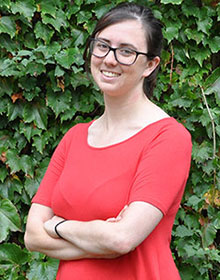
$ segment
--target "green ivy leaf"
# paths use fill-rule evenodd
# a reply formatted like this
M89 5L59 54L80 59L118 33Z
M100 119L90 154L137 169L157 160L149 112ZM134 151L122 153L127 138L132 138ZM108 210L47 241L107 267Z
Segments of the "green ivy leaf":
M69 69L74 62L75 58L75 57L77 54L77 53L76 49L72 48L69 49L65 50L64 50L59 53L55 55L55 58L57 62L58 63L63 67L67 69Z
M188 99L181 97L178 98L172 101L172 105L174 106L178 106L180 108L187 108L191 106L192 102L192 100L190 99Z
M16 144L17 150L18 154L19 153L25 148L27 144L27 140L26 139L22 134L17 131L16 131L13 136L13 137L16 141L17 145Z
M26 73L32 75L30 76L35 76L35 77L41 74L46 72L46 68L45 65L41 64L42 63L38 63L35 61L32 62L31 60L31 62L27 64L26 69Z
M218 85L218 79L219 79L219 83L220 83L220 80L219 77L220 77L220 67L216 68L206 79L204 85L205 88L209 87L210 88L205 91L206 95L209 94L210 94L214 91L211 90L211 88L215 83L216 81ZM219 85L219 87L217 84L218 88L220 88L220 84Z
M179 225L179 227L178 225L175 232L175 236L181 237L182 238L190 236L194 235L193 234L192 230L188 229L187 227L183 225Z
M196 41L197 45L198 44L203 41L204 35L202 32L198 32L198 30L189 28L186 28L184 32L188 39L191 40L191 39L195 41Z
M44 280L50 280L55 279L57 270L58 268L58 260L49 258L50 259L45 260L44 258L42 259L33 259L30 263L30 269L27 273L27 278L30 280L35 280L39 279Z
M53 18L49 15L42 15L42 20L44 24L51 24L59 33L61 27L68 27L68 23L66 19L66 14L61 10L57 10Z
M25 76L26 77L21 77L19 80L19 86L23 89L28 90L26 91L34 90L36 88L37 80L37 79L33 77Z
M48 144L50 136L49 133L45 132L39 136L34 136L33 139L34 143L33 141L33 146L36 147L37 151L41 153L42 155L43 153L43 151L46 145Z
M5 77L12 76L16 76L20 74L21 74L19 70L18 71L16 63L13 60L9 59L5 59L1 64L1 60L0 63L0 76L7 76Z
M50 41L54 33L54 31L49 27L43 24L39 21L38 21L35 27L34 32L36 36L36 38L40 38L44 40L43 41L47 44L49 44Z
M29 197L31 200L33 196L34 196L38 189L40 184L41 180L40 180L37 178L26 178L25 182L24 187L26 191L29 196Z
M220 21L220 6L219 3L216 9L218 17L218 19L216 20Z
M97 18L102 18L100 17L106 13L106 12L112 8L114 4L113 3L111 4L101 5L92 11L95 13L95 14ZM91 0L95 2L97 1L93 0Z
M13 177L8 178L3 182L5 183L0 183L0 196L5 199L9 199L11 202L15 202L16 198L21 198L21 196L23 188L23 182L22 184L18 177L19 176L13 175ZM17 204L17 201L16 202Z
M70 91L66 91L62 93L60 92L56 93L48 90L47 97L48 106L51 107L54 112L56 116L57 117L60 113L70 109L70 104L72 97L72 96Z
M74 97L74 106L78 111L83 112L90 112L94 110L94 105L95 99L93 95L86 93L85 95L75 96Z
M36 11L36 7L33 0L18 0L11 6L11 10L13 14L20 13L18 14L22 14L22 15L30 20L33 16L35 11Z
M53 74L57 77L60 77L64 75L65 72L64 71L58 64L55 69L55 73Z
M1 165L0 172L0 181L3 183L6 178L8 174L8 172L5 166L2 167Z
M75 4L78 6L81 6L84 0L75 0Z
M21 170L21 166L20 157L18 155L16 150L14 149L9 149L6 154L7 161L6 161L9 166L11 170L11 174L15 173Z
M36 43L35 39L34 32L30 33L26 33L24 39L24 46L27 48L31 49L35 49L36 47Z
M7 236L9 231L20 231L20 228L21 224L19 215L18 215L16 207L14 206L10 200L6 199L0 199L0 222L1 226L0 237L0 242L4 241L5 240Z
M66 111L61 115L61 123L62 123L67 120L72 120L77 111L76 108L72 107L68 110L64 110Z
M38 128L42 129L46 129L47 127L47 121L48 117L47 113L47 109L44 104L41 103L43 102L34 102L36 103L29 104L25 104L23 112L23 117L25 122L30 123L30 122L34 122Z
M30 199L32 199L32 198L37 191L44 175L46 171L50 161L50 158L45 158L44 160L39 163L38 161L38 168L35 169L35 174L34 178L26 178L25 180L24 187L26 191L29 196Z
M5 8L9 9L11 5L11 1L9 0L1 0L0 5L0 7L7 7Z
M207 247L211 245L213 243L216 236L217 230L213 224L209 223L204 229L202 237L203 237L203 243L205 247Z
M220 51L220 36L216 36L213 38L211 38L207 40L207 42L210 48L213 53L216 53Z
M83 22L88 22L88 20L92 17L92 13L88 11L82 11L84 10L80 11L81 12L77 13L76 18L77 16L77 23L80 24L85 23Z
M0 76L0 96L4 96L2 95L5 94L5 93L9 95L11 95L13 92L13 79L9 78L1 78Z
M61 47L61 45L57 42L52 42L51 44L47 46L41 45L37 48L36 47L35 52L42 52L45 58L46 59L50 58L54 55L60 51Z
M211 53L209 49L207 48L199 48L201 49L197 49L195 52L194 49L191 53L191 57L193 57L199 64L201 68L203 64L203 61L209 57Z
M0 147L4 147L3 148L4 151L8 149L6 148L15 148L16 146L16 141L15 139L11 137L10 133L7 131L0 130Z
M0 17L0 34L2 33L6 33L10 35L10 36L12 39L15 35L16 30L16 26L15 22L13 18L9 16L4 16Z
M1 34L0 37L1 47L5 48L6 50L10 52L14 52L18 49L19 45L20 44L16 43L13 39L12 40L8 34Z
M21 118L23 113L23 107L21 103L17 103L13 104L8 102L7 114L9 121L13 121L14 120L18 117Z
M24 122L21 122L19 126L19 130L21 134L22 134L26 137L29 142L30 142L31 138L35 135L41 135L42 131L39 129L35 127L34 126L34 125L25 124Z
M20 159L20 164L21 170L26 174L24 175L29 176L33 178L34 172L34 168L33 161L31 157L27 155L22 155Z
M198 30L201 31L206 34L209 35L209 31L212 26L212 19L208 17L206 18L204 20L198 21L197 20Z
M197 163L201 163L209 159L211 159L212 155L212 147L206 144L208 143L204 142L200 145L196 143L193 144L192 153L192 157L195 161Z
M71 17L71 16L76 14L80 9L80 7L75 5L75 3L69 6L67 12L66 10L66 14L68 21Z
M21 249L19 246L13 243L4 243L6 244L1 244L0 257L0 263L12 265L11 269L14 265L20 265L25 264L28 260L28 255L26 251Z
M209 94L215 93L216 95L216 101L219 106L220 96L220 77L218 77L218 78L205 92L206 95L211 95ZM217 70L215 74L219 72L216 68L216 70ZM214 73L212 74L214 75ZM216 77L212 77L214 78Z
M166 4L180 5L183 1L184 0L161 0L161 3Z
M73 28L71 32L72 37L75 45L77 47L81 45L83 46L85 43L87 36L88 35L84 32L78 29L74 28Z
M173 39L177 39L179 35L179 29L180 29L182 25L181 22L175 22L167 21L166 19L165 24L166 24L166 28L163 32L164 36L168 41L169 44Z
M58 1L42 0L38 2L39 8L43 15L44 14L49 14L53 16L54 18L56 13L57 8L57 4L61 3Z
M219 87L218 89L218 93L216 90L215 95L215 97L217 105L220 107L220 96Z
M188 198L190 199L188 199L186 204L188 205L186 206L192 206L196 211L201 208L204 200L204 198L199 198L198 196L194 195L193 195Z
M70 77L71 85L73 86L74 90L79 86L81 85L85 85L87 88L91 83L91 82L88 78L86 74L83 72L84 73L78 72L80 73L72 74Z
M192 4L186 1L183 1L183 3L181 7L184 15L188 16L186 17L193 16L198 18L200 17L201 9L200 9L195 5L190 5Z

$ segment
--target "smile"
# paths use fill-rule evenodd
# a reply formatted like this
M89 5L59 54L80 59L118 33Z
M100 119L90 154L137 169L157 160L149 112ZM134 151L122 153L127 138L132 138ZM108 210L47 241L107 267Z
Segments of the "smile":
M110 77L117 77L121 75L118 73L101 70L103 71L101 71L105 76Z

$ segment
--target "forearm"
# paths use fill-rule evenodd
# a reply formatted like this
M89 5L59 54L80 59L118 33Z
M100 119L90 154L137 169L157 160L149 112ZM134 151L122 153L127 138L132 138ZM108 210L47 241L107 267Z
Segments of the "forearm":
M33 231L26 231L25 236L25 244L28 250L33 251L35 251L46 254L47 256L58 259L68 260L79 259L87 257L87 253L81 249L69 242L65 240L63 240L59 238L53 238L48 235L44 230L38 227L37 230Z
M143 242L156 226L162 218L162 212L150 204L143 202L135 202L120 213L116 219L113 218L106 221L100 220L86 221L88 222L81 221L69 220L58 225L57 229L62 238L90 255L101 256L104 258L113 255L119 256L120 255L126 254L133 250L142 242ZM55 227L60 221L61 217L54 216L53 218L44 223L44 227L47 233L52 237L56 237Z
M42 247L38 247L36 250L50 257L55 258L61 260L77 260L79 259L91 257L86 252L70 243L64 240L58 239L56 239L55 242L50 242L54 244L54 246L52 247L45 247L47 246Z
M87 222L73 221L68 221L59 225L58 230L60 235L67 241L86 252L89 254L98 255L105 257L112 256L110 255L118 256L126 253L131 250L123 247L126 241L119 229L121 227L117 223L113 223L100 220L96 220Z
M95 254L87 252L68 241L60 238L53 238L48 234L47 234L45 230L38 227L36 231L32 232L28 231L26 231L25 236L25 244L28 250L32 251L36 251L44 254L50 257L55 258L61 260L75 260L89 258L114 258L118 257L118 254L109 254L105 256L99 254Z

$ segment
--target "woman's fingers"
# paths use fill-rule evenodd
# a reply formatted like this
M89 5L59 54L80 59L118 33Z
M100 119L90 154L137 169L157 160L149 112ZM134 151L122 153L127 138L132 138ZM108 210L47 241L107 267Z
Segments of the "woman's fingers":
M123 215L125 212L128 206L126 204L125 206L120 212L117 217L113 217L106 220L108 222L118 222L122 219Z

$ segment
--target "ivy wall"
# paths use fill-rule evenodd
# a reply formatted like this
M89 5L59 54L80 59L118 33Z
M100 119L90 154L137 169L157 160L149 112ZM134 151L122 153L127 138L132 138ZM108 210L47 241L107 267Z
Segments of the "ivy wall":
M40 254L28 252L24 247L23 237L27 215L31 199L36 191L45 171L52 153L63 135L70 127L79 122L87 122L102 113L103 107L102 97L98 90L87 77L83 68L84 63L82 56L85 40L93 29L96 19L121 0L0 0L0 227L0 278L16 280L53 280L56 272L57 261ZM190 175L183 200L173 228L172 251L183 280L220 279L220 211L220 77L220 3L216 0L181 0L141 1L137 2L150 6L164 25L164 47L160 72L154 98L154 102L160 105L167 113L176 118L191 132L193 142L192 163Z

